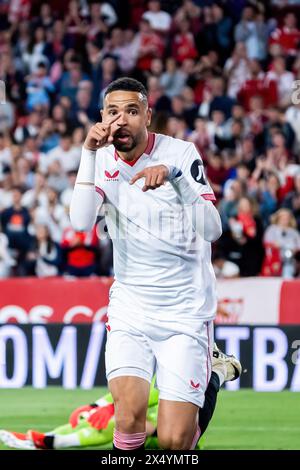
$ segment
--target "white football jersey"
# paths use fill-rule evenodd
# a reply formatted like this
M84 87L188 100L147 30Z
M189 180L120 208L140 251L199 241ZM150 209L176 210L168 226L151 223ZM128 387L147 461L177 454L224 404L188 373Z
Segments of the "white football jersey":
M164 164L178 168L201 197L211 200L215 200L213 192L205 178L202 160L194 144L162 135L149 133L148 145L144 153L133 164L126 162L119 157L113 145L98 150L96 156L95 186L97 191L103 195L105 219L109 234L113 242L114 256L114 269L116 282L126 286L133 302L143 304L144 311L161 319L165 315L179 315L184 318L205 319L212 319L215 314L216 306L215 277L211 262L211 245L196 233L192 227L189 213L191 207L183 206L177 193L171 183L167 183L159 188L142 192L144 177L131 186L129 182L135 174L147 167Z

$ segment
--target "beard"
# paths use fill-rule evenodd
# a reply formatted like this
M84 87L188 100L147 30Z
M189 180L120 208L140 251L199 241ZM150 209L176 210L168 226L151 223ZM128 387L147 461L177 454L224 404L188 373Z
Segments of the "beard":
M135 148L138 145L139 141L138 137L126 132L117 131L114 136L113 144L116 150L118 151L125 152L129 152ZM127 141L123 143L120 139L123 137L127 137Z

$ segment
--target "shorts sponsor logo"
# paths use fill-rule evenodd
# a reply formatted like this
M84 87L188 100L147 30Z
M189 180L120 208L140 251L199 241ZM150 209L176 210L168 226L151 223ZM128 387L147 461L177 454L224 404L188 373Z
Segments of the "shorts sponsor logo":
M192 381L191 379L190 384L193 389L199 389L200 385L200 383L194 383L193 379Z

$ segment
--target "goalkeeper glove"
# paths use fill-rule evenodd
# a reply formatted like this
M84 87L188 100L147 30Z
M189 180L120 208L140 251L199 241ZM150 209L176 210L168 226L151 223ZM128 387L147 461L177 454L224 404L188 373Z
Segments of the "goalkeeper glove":
M109 404L103 407L100 407L88 416L87 420L90 425L94 428L98 430L104 429L107 427L108 423L114 414L114 406L113 404Z
M69 422L74 429L78 424L80 418L83 413L85 413L89 412L93 409L98 407L98 405L96 404L89 404L91 405L86 405L79 407L72 412L69 418Z

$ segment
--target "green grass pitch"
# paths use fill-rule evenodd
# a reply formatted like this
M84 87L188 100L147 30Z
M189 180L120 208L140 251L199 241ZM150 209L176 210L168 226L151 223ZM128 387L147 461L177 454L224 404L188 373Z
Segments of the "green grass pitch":
M242 390L237 392L220 391L218 399L217 407L213 418L206 433L205 449L300 449L300 394L286 391L277 393L260 393L249 390ZM23 432L30 428L45 432L66 422L71 411L77 406L92 402L106 392L105 388L97 388L90 390L66 390L56 387L50 387L43 390L29 388L17 389L0 389L0 429L6 429ZM1 451L6 447L0 445Z

